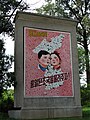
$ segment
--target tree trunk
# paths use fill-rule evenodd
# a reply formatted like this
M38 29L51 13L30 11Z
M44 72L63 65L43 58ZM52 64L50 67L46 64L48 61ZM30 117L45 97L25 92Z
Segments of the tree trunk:
M89 59L89 52L88 47L86 34L86 30L84 30L83 35L84 43L85 55L86 67L86 75L87 79L86 77L87 81L87 85L90 84L90 72Z

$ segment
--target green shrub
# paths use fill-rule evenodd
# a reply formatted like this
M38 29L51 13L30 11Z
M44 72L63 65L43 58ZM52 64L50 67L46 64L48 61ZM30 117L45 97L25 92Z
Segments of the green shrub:
M82 86L81 89L81 102L82 106L85 106L90 107L90 85L87 86L89 87Z
M8 90L6 91L5 91L2 93L2 97L0 99L0 112L8 112L8 110L12 109L14 105L14 91L12 90Z
M83 111L83 117L90 117L90 107L83 107L82 113Z

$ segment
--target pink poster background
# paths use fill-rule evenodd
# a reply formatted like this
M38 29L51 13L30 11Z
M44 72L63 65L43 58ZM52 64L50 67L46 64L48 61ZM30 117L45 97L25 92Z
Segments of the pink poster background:
M67 32L53 31L38 29L29 28L25 27L24 30L24 67L25 65L24 74L24 82L25 96L29 97L34 96L64 96L62 97L67 96L73 96L73 90L72 83L73 85L72 78L72 68L71 61L70 44L70 33ZM62 34L64 35L64 38L62 40L62 46L58 49L57 50L57 51L60 55L62 61L61 62L61 68L62 72L68 72L69 74L69 75L68 79L64 81L63 85L59 86L56 88L55 88L48 90L45 89L45 85L35 87L31 88L31 81L36 79L43 78L44 76L44 72L39 69L38 68L38 55L32 51L34 50L33 49L39 45L42 41L42 40L46 38L47 41L50 42L51 38L59 35ZM47 36L46 37L38 36L30 36L29 30L30 32L30 30L34 31L43 32L47 32Z

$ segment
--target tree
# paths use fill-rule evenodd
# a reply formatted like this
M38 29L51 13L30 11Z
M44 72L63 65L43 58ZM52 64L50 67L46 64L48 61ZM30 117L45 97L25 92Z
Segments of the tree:
M79 44L84 48L85 52L84 55L85 53L85 58L86 72L87 80L87 84L90 84L90 64L89 60L90 62L89 57L89 49L88 47L90 39L90 0L70 0L72 1L68 0L67 1L65 0L61 0L61 2L64 6L65 9L66 7L69 11L69 16L73 18L76 18L78 21L77 32L78 36L77 41L78 39L78 44Z
M20 0L20 2L17 0L3 0L5 1L1 0L0 1L0 35L2 33L6 33L10 35L12 35L12 34L14 30L14 26L12 22L12 20L17 10L21 10L22 11L27 9L28 7L28 5L24 2L22 1L24 0Z
M14 25L12 21L15 14L17 10L22 10L22 11L27 9L28 7L28 5L24 2L22 1L24 0L17 1L19 0L0 0L0 34L3 35L8 34L8 35L13 37L14 35ZM12 64L13 60L14 62L14 57L10 55L6 55L5 50L6 50L5 47L4 39L0 39L0 97L2 96L2 92L9 87L11 87L12 84L14 87L15 83L15 78L14 73L7 71L11 68Z
M0 40L0 96L2 96L2 93L5 88L9 87L15 83L12 82L14 82L11 78L11 74L13 73L7 71L11 68L11 67L13 60L13 56L6 55L5 53L5 49L3 40Z
M42 5L42 7L36 9L37 13L42 14L53 16L58 16L63 17L61 16L65 17L63 16L68 17L68 15L66 11L65 13L63 6L62 5L58 6L58 4L53 3L52 0L45 0L46 4L44 5Z
M81 81L83 78L83 82L86 82L86 80L83 74L84 72L85 74L85 68L86 70L85 65L85 49L84 51L83 47L79 46L78 49L78 54L79 68L79 77Z
M85 55L85 66L86 70L87 84L90 84L90 62L89 58L90 59L89 55L90 55L88 46L90 42L90 0L55 0L54 7L55 10L52 11L55 11L55 14L52 14L57 16L59 17L63 16L64 17L73 18L71 19L76 19L78 20L77 31L77 40L79 45L82 46L85 52L81 53L83 54L84 57ZM47 3L47 6L51 6L48 4L49 2L50 1L50 2L53 0L45 0ZM45 11L45 8L44 9Z

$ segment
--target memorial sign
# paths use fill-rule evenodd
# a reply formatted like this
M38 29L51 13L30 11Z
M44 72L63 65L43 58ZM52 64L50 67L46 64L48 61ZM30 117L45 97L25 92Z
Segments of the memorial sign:
M80 88L78 66L77 44L76 37L76 29L77 21L70 19L61 18L41 15L36 14L32 13L22 12L17 12L15 19L15 75L17 83L15 90L14 105L15 109L10 111L9 110L9 114L10 118L29 119L55 118L64 117L75 117L82 116L81 108L80 93Z
M70 47L71 49L70 41L71 37L70 33L66 32L54 31L47 30L37 29L32 28L24 27L24 39L25 43L24 50L24 60L25 67L24 71L25 75L24 79L25 83L25 96L66 96L73 96L73 88L72 71L71 58Z

